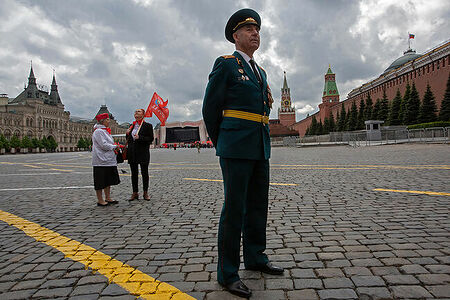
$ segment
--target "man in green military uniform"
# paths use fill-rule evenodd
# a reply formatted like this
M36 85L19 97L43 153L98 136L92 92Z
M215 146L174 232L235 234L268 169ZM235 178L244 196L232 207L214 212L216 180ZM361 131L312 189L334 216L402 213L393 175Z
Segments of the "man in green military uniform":
M268 205L269 173L270 143L268 122L272 100L265 71L254 62L253 53L259 48L261 19L257 12L251 9L241 9L231 16L225 28L225 35L228 40L235 44L236 50L233 54L220 57L216 60L206 90L202 109L203 117L208 133L216 149L216 155L220 157L220 165L223 173L225 199L219 223L218 240L218 268L217 278L219 283L232 293L244 297L251 297L251 292L240 279L238 273L240 262L240 241L242 232L244 263L246 269L260 271L271 274L282 274L284 270L271 264L264 252L266 248L266 229Z

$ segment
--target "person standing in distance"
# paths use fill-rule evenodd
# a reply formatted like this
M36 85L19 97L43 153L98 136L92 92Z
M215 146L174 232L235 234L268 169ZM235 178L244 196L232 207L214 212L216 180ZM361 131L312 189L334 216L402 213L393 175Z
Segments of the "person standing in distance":
M271 264L265 252L266 246L266 229L268 206L269 174L270 142L268 123L272 99L265 71L257 65L253 59L254 52L259 48L261 19L257 12L249 8L239 10L230 17L225 28L225 35L228 41L235 44L236 51L231 55L220 56L215 62L205 93L202 111L205 124L209 135L216 150L216 155L220 157L220 164L223 176L225 199L220 217L218 235L218 257L217 280L227 291L242 297L251 297L251 290L240 280L238 272L240 263L240 244L242 232L244 264L246 269L277 275L283 274L284 269Z

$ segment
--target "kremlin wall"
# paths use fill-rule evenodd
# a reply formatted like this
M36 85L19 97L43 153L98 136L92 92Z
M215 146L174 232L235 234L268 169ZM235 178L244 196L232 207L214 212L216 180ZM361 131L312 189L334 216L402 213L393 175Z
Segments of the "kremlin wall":
M354 89L348 94L347 99L340 101L335 76L330 67L325 75L325 85L322 98L322 103L319 104L319 111L312 115L302 120L288 124L284 123L289 129L294 130L302 137L311 123L313 116L318 122L322 121L332 113L335 119L337 114L341 109L343 103L346 111L350 109L351 105L355 102L359 110L359 104L362 99L366 99L369 94L373 102L383 97L383 91L385 91L389 102L393 99L398 89L403 96L407 84L411 85L414 83L421 98L423 98L428 83L434 95L437 107L440 108L443 99L450 70L450 41L446 41L421 55L410 49L404 52L404 55L395 60L383 73L376 78Z

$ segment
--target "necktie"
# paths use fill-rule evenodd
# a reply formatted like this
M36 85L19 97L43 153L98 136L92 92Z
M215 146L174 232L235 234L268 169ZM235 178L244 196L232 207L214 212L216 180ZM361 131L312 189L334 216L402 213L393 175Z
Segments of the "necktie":
M259 73L256 68L256 64L253 59L249 59L251 60L249 61L253 71L260 85L261 87L262 85L262 80Z

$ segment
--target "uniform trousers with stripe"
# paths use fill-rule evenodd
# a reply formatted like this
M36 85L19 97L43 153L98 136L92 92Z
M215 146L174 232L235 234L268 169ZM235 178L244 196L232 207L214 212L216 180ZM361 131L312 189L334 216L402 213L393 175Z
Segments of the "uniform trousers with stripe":
M218 235L218 269L217 279L220 284L229 284L235 281L239 280L238 270L240 265L240 242L242 233L244 265L247 268L268 264L268 260L267 256L264 252L266 248L266 229L268 206L269 172L269 160L255 160L220 158L220 165L223 173L225 199L220 217Z

